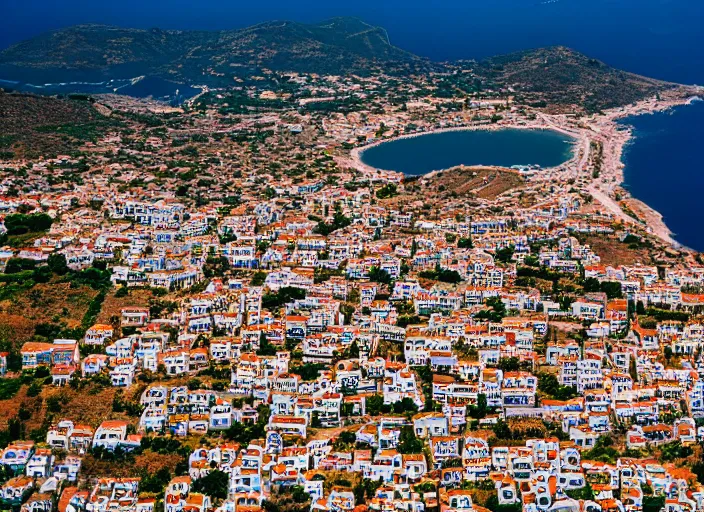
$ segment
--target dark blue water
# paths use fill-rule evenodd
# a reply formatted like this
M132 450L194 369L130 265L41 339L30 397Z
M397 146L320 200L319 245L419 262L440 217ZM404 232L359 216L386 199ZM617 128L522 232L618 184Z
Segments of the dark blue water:
M625 165L625 185L633 195L661 213L666 224L674 234L674 238L684 245L699 251L704 251L704 235L699 208L702 204L702 194L704 184L704 101L697 101L688 106L677 107L666 112L627 118L621 122L634 127L635 140L626 147L623 158Z
M115 79L100 81L35 83L12 80L0 79L0 87L17 91L53 95L78 93L79 94L102 94L113 93L126 95L139 98L151 98L169 102L175 104L179 104L201 92L199 88L166 80L156 77L146 77L138 80L124 79Z
M399 171L411 175L420 175L436 170L445 169L460 165L494 165L508 167L515 165L538 165L542 167L554 167L568 160L572 155L572 139L563 134L554 131L542 130L504 129L496 131L452 131L421 135L416 137L399 139L373 146L362 153L361 158L364 163L376 168Z

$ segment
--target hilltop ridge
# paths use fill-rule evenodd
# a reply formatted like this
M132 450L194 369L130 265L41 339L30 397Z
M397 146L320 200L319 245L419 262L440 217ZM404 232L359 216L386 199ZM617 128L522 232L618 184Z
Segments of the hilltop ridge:
M493 57L481 61L433 62L393 46L385 29L352 17L339 17L312 24L288 21L270 21L237 30L201 31L126 28L102 25L79 25L46 33L0 51L0 78L33 84L85 82L106 82L112 79L129 79L142 76L156 77L173 82L222 88L247 82L253 84L269 71L282 73L294 72L323 75L360 75L383 74L396 76L437 72L447 75L471 70L479 82L508 94L515 94L520 101L530 106L558 111L566 106L576 105L585 111L591 112L629 104L642 100L674 85L613 68L603 62L562 46L532 49Z
M222 84L232 83L232 76L242 77L264 68L275 70L314 72L325 74L362 73L378 65L390 66L423 63L423 59L391 45L385 29L373 26L355 18L338 17L314 24L285 21L272 21L237 30L213 31L193 31L126 28L102 25L79 25L49 32L14 45L0 52L0 75L32 80L58 76L82 79L95 78L124 78L141 74L150 74L177 80Z
M522 93L527 101L548 105L581 104L589 111L615 107L635 102L655 94L660 90L675 85L614 68L602 62L562 45L542 48L532 49L489 58L478 63L477 72L507 86L511 87Z

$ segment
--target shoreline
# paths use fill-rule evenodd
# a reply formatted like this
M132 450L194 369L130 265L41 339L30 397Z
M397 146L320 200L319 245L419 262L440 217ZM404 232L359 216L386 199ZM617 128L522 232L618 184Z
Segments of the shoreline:
M627 146L636 140L632 127L617 122L626 118L665 112L675 107L686 106L700 98L696 93L687 97L668 99L649 98L630 106L607 110L602 117L594 119L596 127L605 129L596 135L595 139L604 143L604 157L602 175L588 183L587 191L605 207L626 223L633 225L660 239L671 247L684 252L696 252L674 239L674 234L665 222L662 213L632 195L630 191L624 187L625 181L623 156ZM639 211L641 222L628 215L621 206L620 202L630 203ZM612 199L611 194L620 196L620 200Z
M372 169L377 169L362 162L362 154L368 150L387 143L405 139L412 139L426 135L435 135L443 133L458 132L477 132L482 131L491 132L503 130L522 130L551 131L561 133L573 139L575 143L578 142L574 134L564 129L541 126L523 125L508 126L496 123L495 124L485 125L453 126L446 128L440 128L418 132L408 133L391 138L378 140L362 146L356 146L350 150L350 156L359 160L361 164ZM435 169L431 172L447 170L445 169ZM484 164L477 164L476 165L483 166ZM485 164L488 166L493 164Z
M362 161L362 155L366 150L384 143L431 134L459 131L493 131L508 129L551 130L574 139L572 157L559 165L542 169L537 173L529 175L539 181L549 181L555 172L562 173L584 179L586 172L587 180L581 188L599 202L603 208L614 216L615 221L622 221L624 225L631 225L643 230L678 250L689 252L694 251L675 240L661 213L633 196L624 186L625 181L623 156L626 145L635 140L632 127L617 123L624 118L666 111L677 106L685 106L701 99L702 88L697 88L689 96L665 99L649 98L635 104L605 111L601 114L593 115L578 126L570 125L567 116L538 113L536 120L525 124L500 124L448 127L401 135L352 148L348 157L338 157L341 164L351 167L366 175L401 181L406 175L401 172L374 168ZM591 175L591 144L595 141L601 142L603 150L600 174L595 179ZM622 202L631 203L639 210L641 222L630 216L621 206ZM419 176L433 176L448 169L437 169ZM467 167L500 167L507 170L513 169L488 164Z
M539 125L513 125L509 126L500 124L493 124L489 125L477 125L450 127L423 131L400 135L396 137L378 140L372 143L361 146L354 147L350 152L350 156L357 164L354 168L363 168L368 171L378 171L399 173L407 176L399 171L379 169L364 163L362 159L362 154L366 151L380 145L405 139L409 139L424 136L453 132L472 131L497 131L514 129L518 130L551 131L563 134L574 140L569 143L574 147L578 145L579 139L574 133L562 128L556 128ZM575 159L574 150L572 157L555 166L541 168L541 170L553 169L563 166ZM468 165L460 164L466 167L502 167L492 164L476 164ZM426 176L430 174L447 170L449 169L435 169L426 173L418 175L407 175L409 176Z

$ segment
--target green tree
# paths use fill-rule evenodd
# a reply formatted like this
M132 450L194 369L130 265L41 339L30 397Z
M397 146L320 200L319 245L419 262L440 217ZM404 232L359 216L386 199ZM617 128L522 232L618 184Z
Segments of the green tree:
M47 230L51 227L53 220L49 215L42 213L38 213L36 214L10 214L5 217L4 222L8 235L18 235L27 233L42 232Z
M498 363L498 367L504 372L512 372L520 370L520 361L518 357L513 356L511 357L505 357L500 359Z
M272 310L276 309L288 303L298 300L304 299L306 296L306 290L301 288L285 286L279 289L278 292L266 294L262 297L262 308Z
M312 412L311 423L311 427L314 428L322 428L322 424L317 411Z
M256 353L262 356L270 356L275 355L277 350L275 346L270 343L264 331L260 332L259 348Z
M498 439L505 440L512 438L512 433L510 428L506 422L502 420L498 420L496 424L492 428L494 434Z
M229 270L230 266L228 259L224 256L208 256L204 265L203 266L203 274L206 278L219 277L223 277L225 273Z
M555 375L547 373L540 373L538 376L538 389L551 397L558 400L566 400L580 396L576 388L572 386L562 386Z
M643 512L660 512L665 506L665 495L659 495L655 496L643 496Z
M8 259L6 263L5 270L5 274L13 274L21 272L27 270L33 270L36 266L37 261L30 259L13 257Z
M505 263L509 263L512 259L515 250L514 246L507 247L496 250L495 255L496 260Z
M350 346L347 351L347 357L351 359L354 359L359 358L360 352L357 342L357 340L353 340L352 344Z
M342 229L350 225L352 221L347 217L339 210L337 210L333 217L332 223L328 224L324 222L319 222L314 230L319 234L326 236L337 230Z
M567 490L566 493L569 497L578 500L594 500L594 493L591 486L589 482L586 482L586 484L583 488Z
M341 443L349 445L350 444L354 444L356 441L356 435L354 432L350 431L342 431L339 435L338 439Z
M584 292L596 292L600 291L600 283L598 279L591 277L584 279L583 288Z
M496 493L492 493L487 500L484 507L493 512L522 512L522 507L520 503L502 505L498 503L498 498Z
M387 271L376 266L372 266L369 272L369 280L382 284L391 285L392 279L390 275Z
M483 310L474 315L476 319L484 319L498 324L507 314L505 305L500 297L489 297L486 301L486 305L490 307L490 310Z
M290 366L290 372L299 375L303 381L312 381L316 380L319 376L319 372L325 368L325 365L318 363L305 363L299 366Z
M582 453L582 460L592 460L614 464L621 453L613 447L613 440L610 436L606 435L598 438L593 448Z
M402 427L399 438L399 443L397 447L398 452L404 454L413 454L422 453L423 447L423 442L416 437L412 426L408 425Z
M46 266L40 266L35 268L32 274L32 280L38 283L46 283L50 281L52 274L51 270Z
M534 267L538 267L540 266L540 262L538 257L534 255L529 255L524 258L524 259L523 263L528 266Z
M227 474L217 469L213 469L204 477L194 480L192 484L192 491L205 494L211 497L223 500L227 498L229 486L229 478Z
M397 189L396 184L390 183L383 186L376 191L376 197L380 199L384 199L392 197L397 195Z
M392 407L393 412L397 414L408 413L413 414L418 411L418 407L413 400L405 396L401 401L398 401L393 404Z
M262 271L257 271L253 276L250 283L253 286L262 286L265 282L267 275L267 273Z
M599 290L605 293L609 299L621 298L623 296L622 292L621 283L613 281L604 281L600 283Z
M458 239L457 246L459 248L465 248L469 249L473 248L473 243L470 235L467 237L461 237Z
M643 302L639 300L636 304L636 314L640 316L646 314L646 310Z
M384 399L382 395L378 394L374 394L366 398L366 411L369 415L374 416L379 415L382 411L384 404Z
M461 275L457 271L453 270L444 269L438 264L434 270L428 270L419 272L419 276L423 278L437 280L443 282L456 284L462 281Z
M60 275L64 275L69 272L69 270L66 259L65 255L57 253L53 253L48 256L47 263L50 270L55 274Z
M482 393L479 393L477 399L477 405L470 405L469 409L469 413L472 418L477 419L481 419L487 416L488 409L488 404L486 394Z

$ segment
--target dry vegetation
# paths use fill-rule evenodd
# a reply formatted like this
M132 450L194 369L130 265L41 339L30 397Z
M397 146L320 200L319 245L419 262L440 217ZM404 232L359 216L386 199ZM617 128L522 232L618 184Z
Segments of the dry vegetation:
M508 191L521 188L525 180L517 173L503 168L485 167L458 167L429 175L407 184L403 193L395 197L382 201L388 205L403 205L416 201L432 203L458 197L466 197L487 200L491 200Z
M568 48L556 46L498 56L482 61L478 67L478 73L484 74L501 84L514 86L522 99L537 106L546 107L548 111L557 113L570 110L576 105L589 113L631 103L653 95L657 92L667 89L671 84L615 69L597 60L586 56Z
M136 426L137 419L128 417L123 413L115 413L112 409L112 402L119 389L111 387L90 386L80 389L75 389L68 387L56 388L49 385L44 387L39 395L35 397L27 396L28 386L23 385L19 392L12 398L5 400L0 400L0 429L5 428L9 419L15 416L21 406L32 411L32 415L26 422L27 431L41 427L47 417L56 416L47 410L47 401L53 397L57 398L60 405L60 411L59 416L63 419L67 419L96 428L103 420L120 419L129 421Z
M88 140L94 140L108 128L113 125L114 121L100 114L89 101L64 99L26 94L7 93L0 90L0 150L4 155L19 158L51 157L61 154L69 153Z
M174 467L183 460L182 456L176 453L166 454L160 454L146 449L144 452L134 457L134 463L126 464L121 461L116 461L100 460L89 454L85 456L82 462L82 473L89 475L94 478L107 477L119 478L134 477L135 474L140 474L144 471L149 474L155 474L161 469L166 468L173 472Z
M519 187L523 184L523 179L518 173L500 168L489 168L460 167L444 171L422 180L424 191L430 190L443 196L460 195L470 195L484 199L492 199L509 190Z
M608 236L602 235L585 237L585 241L601 259L601 264L614 266L623 265L632 265L638 263L647 264L651 264L651 250L645 247L634 247L626 243L622 242L614 236Z
M85 286L72 287L69 282L52 282L48 283L38 283L31 289L25 293L14 293L8 298L0 302L0 340L8 341L15 345L30 341L35 333L35 328L40 324L57 324L69 329L79 326L88 308L90 301L97 295L97 291Z
M115 315L119 317L121 309L127 307L150 307L150 302L153 298L153 293L147 289L134 288L129 290L129 294L122 297L116 297L115 293L118 289L111 289L107 295L103 303L101 311L98 317L98 322L109 324Z

